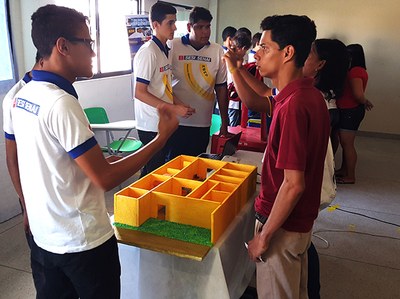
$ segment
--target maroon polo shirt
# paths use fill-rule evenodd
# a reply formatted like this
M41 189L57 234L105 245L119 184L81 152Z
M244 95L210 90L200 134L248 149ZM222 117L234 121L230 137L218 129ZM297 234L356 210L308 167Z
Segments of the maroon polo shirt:
M255 210L265 216L269 215L284 177L284 169L304 171L305 177L305 190L292 212L283 224L283 228L289 231L302 232L307 232L311 230L314 221L318 214L320 199L324 163L329 135L329 116L325 101L319 90L314 87L312 78L302 78L289 83L275 98L272 120L269 133L267 146L264 157L261 180L261 191L255 202Z

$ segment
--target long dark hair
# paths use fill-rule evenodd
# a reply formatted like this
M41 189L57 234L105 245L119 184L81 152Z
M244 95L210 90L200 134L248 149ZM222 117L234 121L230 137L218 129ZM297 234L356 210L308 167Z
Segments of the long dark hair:
M345 44L337 39L316 39L313 45L316 53L320 60L325 60L325 64L318 72L315 78L315 86L326 95L327 99L338 98L342 95L349 64L349 56Z
M347 46L347 50L350 56L350 69L357 66L366 69L366 65L364 52L363 47L359 44L351 44Z

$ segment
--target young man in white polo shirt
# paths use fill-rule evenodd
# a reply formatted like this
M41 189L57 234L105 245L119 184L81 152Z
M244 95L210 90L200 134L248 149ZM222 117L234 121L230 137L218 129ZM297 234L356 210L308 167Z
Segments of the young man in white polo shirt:
M18 92L14 98L9 121L4 125L6 141L6 157L18 166L19 177L14 177L12 181L20 185L25 200L26 210L33 239L31 246L31 267L38 298L94 298L115 299L120 298L120 267L117 244L105 205L104 192L117 186L141 168L159 148L163 147L178 124L176 116L163 106L159 107L160 116L159 133L153 141L140 150L120 160L110 163L104 157L100 147L97 143L84 112L77 99L77 94L72 84L78 77L92 77L92 59L95 55L92 48L94 42L91 38L87 22L87 17L73 9L52 5L48 5L38 9L32 16L32 40L42 58L42 70L32 71L33 79Z
M168 47L166 46L167 40L172 39L176 28L175 24L176 20L176 9L172 6L168 4L157 2L151 7L150 14L150 20L153 31L152 39L143 45L135 56L134 61L135 89L135 118L137 122L138 135L143 144L150 142L157 134L158 117L156 107L161 103L166 103L171 110L178 115L184 117L188 117L195 111L188 106L182 105L172 92L172 85L171 81L172 75L171 64L171 60ZM167 160L167 146L155 154L151 160L146 164L142 170L141 176L146 175L164 164Z
M184 104L194 108L196 112L189 118L180 118L180 125L178 129L171 138L172 142L171 153L171 158L181 154L196 156L206 151L209 141L209 132L215 99L215 96L218 101L222 122L220 133L226 135L228 125L227 102L226 67L222 59L224 52L222 47L218 44L209 42L211 31L211 25L212 15L207 9L200 7L194 7L190 13L187 28L189 33L181 38L174 39L171 46L173 75L177 82L173 89L174 93Z

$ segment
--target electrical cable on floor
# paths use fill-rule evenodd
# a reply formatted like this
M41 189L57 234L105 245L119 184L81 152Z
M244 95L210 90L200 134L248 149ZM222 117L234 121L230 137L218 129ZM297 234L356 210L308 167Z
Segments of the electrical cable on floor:
M330 246L329 241L319 235L317 233L330 232L354 233L364 235L368 235L368 236L384 238L396 240L400 240L400 238L393 237L384 235L370 234L371 233L358 232L350 230L337 230L331 229L329 230L319 230L312 232L312 236L322 241L326 244L326 248L325 246L324 249L328 249ZM379 222L398 227L400 227L400 225L398 224L386 221L376 218L363 214L346 210L343 209L335 206L335 210L337 210L348 213L374 220Z
M328 229L326 230L318 230L313 232L312 235L313 236L323 241L326 245L327 246L322 249L328 249L330 246L329 241L318 235L318 233L327 233L331 232L335 233L349 233L365 235L374 237L390 239L395 240L400 240L400 238L393 237L391 236L374 234L349 230L340 230Z
M348 213L364 217L370 219L387 224L395 226L400 227L400 225L395 223L389 222L376 218L363 214L346 210L345 210L341 208L336 208L336 210L337 210Z
M313 231L312 236L317 238L324 242L326 244L326 248L325 246L324 249L328 249L330 246L329 241L322 237L318 235L317 234L318 231L315 232L314 233Z

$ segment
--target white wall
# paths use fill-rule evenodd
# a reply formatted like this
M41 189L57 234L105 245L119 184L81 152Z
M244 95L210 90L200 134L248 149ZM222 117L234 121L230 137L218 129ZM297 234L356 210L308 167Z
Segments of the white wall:
M393 134L400 134L400 118L398 114L400 110L400 84L398 83L400 75L400 40L399 36L400 22L399 14L400 10L400 2L396 0L385 0L381 1L371 0L341 0L331 1L309 0L295 1L271 0L267 1L257 0L248 1L236 0L218 0L218 32L222 32L223 28L229 25L239 27L246 26L254 33L259 31L261 20L267 16L277 14L305 14L316 22L318 34L318 38L338 38L346 44L359 43L363 45L366 56L366 60L369 76L369 81L366 93L367 97L374 103L375 107L372 111L367 113L360 130L364 131ZM222 37L218 36L218 40L220 43Z

